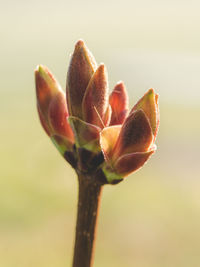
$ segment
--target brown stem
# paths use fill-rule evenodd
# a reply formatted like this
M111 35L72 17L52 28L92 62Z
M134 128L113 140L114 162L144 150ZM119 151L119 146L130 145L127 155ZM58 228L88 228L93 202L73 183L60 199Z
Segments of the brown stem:
M76 234L74 250L73 267L91 267L93 262L94 247L96 224L97 220L100 201L101 196L102 186L100 183L95 182L95 179L88 175L80 174L78 175L79 185L79 193L78 208L76 230Z

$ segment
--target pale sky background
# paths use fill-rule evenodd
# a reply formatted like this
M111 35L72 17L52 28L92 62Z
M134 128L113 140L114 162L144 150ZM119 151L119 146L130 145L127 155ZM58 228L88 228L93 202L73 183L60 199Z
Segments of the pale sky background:
M12 84L13 80L23 83L29 88L31 71L38 62L48 65L55 72L63 86L65 82L64 77L70 54L77 39L83 38L96 56L98 62L103 62L107 65L112 86L115 81L121 79L125 81L130 92L136 90L146 90L149 86L158 88L165 101L192 104L198 104L200 97L200 82L199 73L200 51L200 18L199 14L200 6L200 1L148 1L144 0L140 1L48 1L1 1L1 23L0 27L1 37L0 65L2 76L1 83L3 90L15 91ZM19 77L21 72L25 72L24 76ZM8 73L13 79L7 79Z

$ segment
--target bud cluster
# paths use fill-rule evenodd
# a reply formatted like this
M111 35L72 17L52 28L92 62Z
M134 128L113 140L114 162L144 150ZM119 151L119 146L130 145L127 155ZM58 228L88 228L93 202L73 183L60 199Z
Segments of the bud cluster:
M51 73L46 67L39 65L35 71L37 102L38 111L41 123L44 129L65 159L78 171L87 173L91 172L101 174L104 179L104 183L115 183L143 166L150 156L155 152L156 148L154 144L157 133L159 122L158 96L153 89L148 90L144 96L140 99L130 111L128 105L128 97L125 86L123 82L118 82L109 96L107 71L103 63L98 66L94 58L82 40L79 40L72 55L67 75L66 96L59 84Z

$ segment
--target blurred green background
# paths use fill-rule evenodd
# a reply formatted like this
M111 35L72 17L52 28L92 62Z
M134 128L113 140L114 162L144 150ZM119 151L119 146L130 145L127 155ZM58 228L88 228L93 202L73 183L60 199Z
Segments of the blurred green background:
M118 80L123 80L128 88L131 106L152 86L160 96L161 124L157 140L158 150L144 168L129 177L117 186L105 186L100 214L98 234L96 245L95 267L122 267L200 267L200 162L199 158L200 140L200 18L199 14L200 4L199 0L165 1L152 0L84 1L50 1L1 0L0 19L0 114L1 118L0 193L0 267L71 267L77 196L77 183L74 171L65 162L48 139L39 123L36 107L33 71L37 64L47 64L65 89L66 73L70 55L77 40L83 38L99 63L104 62L107 66L111 90Z

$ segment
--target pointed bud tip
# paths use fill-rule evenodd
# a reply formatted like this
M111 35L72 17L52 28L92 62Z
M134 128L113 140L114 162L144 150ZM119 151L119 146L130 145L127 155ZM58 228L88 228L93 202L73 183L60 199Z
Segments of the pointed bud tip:
M78 49L86 46L84 41L81 39L80 39L76 42L75 47L75 49Z
M158 106L158 102L159 94L156 94L154 89L152 88L148 90L146 94L146 96L155 98L155 102Z
M147 95L149 95L149 96L153 94L155 95L155 90L152 88L151 88L147 91Z
M114 89L116 91L125 91L125 89L126 91L125 86L123 81L118 81L115 86Z
M106 69L105 65L103 64L105 63L100 63L98 67L99 71L100 71L104 72Z
M35 73L39 72L39 69L40 65L37 65L35 69L34 70Z
M120 82L119 80L116 84L116 86L124 86L124 82L120 80Z
M40 64L39 66L38 64L35 70L35 75L37 80L37 77L39 77L43 79L44 80L46 80L44 81L48 83L50 82L57 83L56 87L57 86L59 89L59 84L57 82L55 78L48 68L45 66Z
M40 73L39 68L40 70L40 65L37 65L34 71L35 75L35 76Z
M35 75L39 74L40 75L44 77L47 73L50 74L47 68L47 67L44 66L40 64L41 65L37 65L37 66L34 72L35 72Z
M42 65L40 64L36 66L35 72L43 72L45 70L45 66Z
M104 77L106 80L107 78L107 74L108 76L106 67L104 63L100 63L98 67L97 66L96 75L100 75Z

